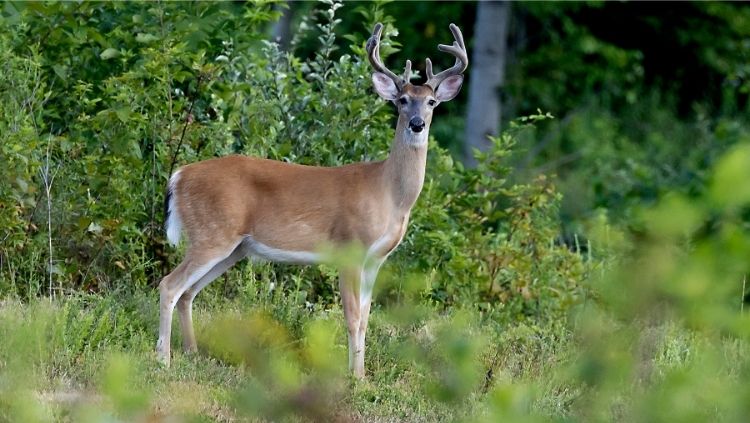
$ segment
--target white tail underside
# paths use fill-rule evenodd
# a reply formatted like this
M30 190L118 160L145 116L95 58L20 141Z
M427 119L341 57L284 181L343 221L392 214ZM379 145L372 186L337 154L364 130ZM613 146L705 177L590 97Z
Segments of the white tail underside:
M171 245L176 246L180 240L182 227L182 223L176 205L177 204L176 199L177 194L176 190L176 186L179 176L180 171L178 170L170 178L168 186L168 191L170 194L167 210L168 216L165 227L168 241Z

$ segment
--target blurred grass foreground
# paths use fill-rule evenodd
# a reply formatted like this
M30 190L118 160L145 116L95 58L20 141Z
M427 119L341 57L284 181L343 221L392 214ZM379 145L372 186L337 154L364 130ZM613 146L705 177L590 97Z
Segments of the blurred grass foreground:
M514 4L530 30L548 20L539 54L519 49L519 68L532 72L536 65L597 79L582 87L543 84L535 91L512 72L507 87L552 108L561 103L561 119L517 102L524 114L507 119L507 131L491 139L491 149L476 153L477 167L464 167L450 143L431 140L425 184L404 242L386 263L377 283L367 342L366 380L354 380L347 372L347 342L334 268L241 262L196 298L194 315L199 351L191 355L175 350L171 369L160 367L154 354L158 316L157 280L180 259L181 251L166 249L159 216L165 182L173 167L215 156L238 153L316 165L335 165L385 157L392 135L390 106L374 100L363 45L375 21L385 22L383 55L434 51L434 32L454 19L470 34L471 20L464 3L343 3L332 1L294 4L297 30L285 50L266 36L285 9L274 2L190 3L3 3L0 19L0 422L192 421L467 422L579 421L664 422L748 421L750 417L750 225L750 126L747 121L747 57L750 13L737 5L692 3L679 10L689 22L728 22L717 32L678 33L674 38L702 45L706 60L731 77L721 84L720 108L696 101L684 110L670 109L671 92L655 90L642 76L641 53L611 45L590 20L617 3ZM461 140L461 106L450 105L433 136ZM555 176L540 159L577 147L573 160ZM411 7L436 9L425 28L414 23ZM615 61L622 67L626 86L608 68ZM725 52L715 37L724 36L736 57Z

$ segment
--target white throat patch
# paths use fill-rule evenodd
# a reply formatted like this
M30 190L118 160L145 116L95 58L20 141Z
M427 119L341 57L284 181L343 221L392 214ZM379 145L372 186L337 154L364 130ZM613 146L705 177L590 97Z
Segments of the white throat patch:
M408 128L404 130L404 140L407 145L416 146L414 147L421 146L427 143L428 135L427 128L418 133L413 132L411 129Z

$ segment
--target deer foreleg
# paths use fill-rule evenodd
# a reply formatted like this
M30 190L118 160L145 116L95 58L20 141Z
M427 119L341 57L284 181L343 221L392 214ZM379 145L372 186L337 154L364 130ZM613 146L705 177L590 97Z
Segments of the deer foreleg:
M364 378L363 356L364 352L359 343L359 330L361 318L360 297L360 286L362 273L361 269L344 269L340 271L340 287L343 310L347 326L349 353L349 369L358 378Z

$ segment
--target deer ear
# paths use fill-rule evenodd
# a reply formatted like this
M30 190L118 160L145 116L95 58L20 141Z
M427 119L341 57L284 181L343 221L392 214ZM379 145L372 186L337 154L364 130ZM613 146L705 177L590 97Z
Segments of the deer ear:
M456 97L459 92L463 82L463 75L453 75L443 80L437 88L436 93L436 98L440 101L447 101L451 100Z
M374 83L375 90L380 97L386 100L390 100L391 101L396 99L399 92L398 88L392 79L383 73L379 72L374 72L372 75L373 85Z

